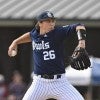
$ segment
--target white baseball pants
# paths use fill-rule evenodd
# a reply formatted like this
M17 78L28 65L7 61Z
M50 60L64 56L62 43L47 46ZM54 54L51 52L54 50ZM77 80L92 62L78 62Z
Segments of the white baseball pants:
M41 78L37 76L35 76L33 77L33 81L30 87L26 93L22 100L45 100L49 98L53 98L59 100L84 100L80 93L69 83L65 76L66 75L62 75L62 77L58 79L47 79Z

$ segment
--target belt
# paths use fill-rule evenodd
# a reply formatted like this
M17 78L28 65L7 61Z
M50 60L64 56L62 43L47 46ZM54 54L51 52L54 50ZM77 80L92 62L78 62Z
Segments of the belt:
M61 78L62 75L61 74L55 75L50 75L45 74L41 75L35 75L38 76L42 78L49 79L56 79Z

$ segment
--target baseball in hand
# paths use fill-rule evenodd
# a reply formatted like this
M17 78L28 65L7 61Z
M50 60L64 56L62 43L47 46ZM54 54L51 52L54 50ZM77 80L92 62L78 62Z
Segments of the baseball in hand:
M16 50L12 50L11 55L13 57L17 54Z

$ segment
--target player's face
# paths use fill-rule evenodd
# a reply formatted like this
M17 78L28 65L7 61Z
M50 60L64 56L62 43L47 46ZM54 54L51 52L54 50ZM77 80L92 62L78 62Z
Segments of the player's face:
M46 31L47 32L48 32L54 29L55 25L55 20L53 19L49 19L45 20L39 23L41 24L39 25L41 29Z

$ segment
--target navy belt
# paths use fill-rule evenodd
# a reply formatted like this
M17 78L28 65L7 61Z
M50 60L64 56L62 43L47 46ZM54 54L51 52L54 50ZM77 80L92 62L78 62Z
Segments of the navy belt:
M61 77L60 73L59 75L50 75L45 74L41 75L37 75L35 76L40 76L41 78L50 79L56 79L61 78Z

